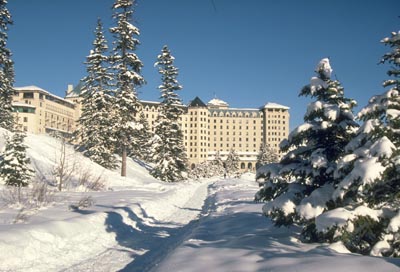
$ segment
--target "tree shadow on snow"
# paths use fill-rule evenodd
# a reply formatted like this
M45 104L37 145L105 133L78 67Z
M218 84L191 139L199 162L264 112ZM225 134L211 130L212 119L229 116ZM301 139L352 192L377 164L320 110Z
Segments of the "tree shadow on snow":
M260 257L258 263L259 271L268 271L273 268L277 260L288 260L288 271L292 271L294 267L289 267L294 263L300 267L306 267L321 260L328 260L328 263L334 263L337 258L341 258L343 264L347 264L352 267L359 262L363 262L366 265L376 262L375 257L363 256L356 256L353 254L340 254L324 245L308 244L304 244L296 240L299 234L300 229L296 227L289 228L285 227L278 228L260 212L249 212L245 211L225 214L212 214L202 218L198 225L193 231L189 238L196 242L186 241L182 246L195 249L185 257L196 263L196 257L203 255L198 250L205 249L203 252L213 252L206 249L217 249L226 252L231 249L236 250L243 250L241 254L244 262L250 256L256 255ZM382 258L383 262L389 262L399 267L400 260L389 258ZM233 202L221 203L224 205L228 204L233 207L240 202ZM216 259L221 255L215 254ZM234 255L235 259L239 255ZM207 258L213 258L212 255Z
M102 206L116 210L125 211L128 215L129 219L136 223L135 227L125 223L121 214L116 211L111 211L107 212L107 217L105 223L107 232L115 233L117 242L131 252L132 261L119 271L148 271L164 258L169 251L182 243L188 232L198 221L195 220L184 226L180 227L172 223L155 223L151 225L145 224L146 219L156 222L153 218L149 217L142 208L143 219L136 215L129 207L115 206ZM147 251L143 254L137 252Z
M149 171L153 169L150 165L139 159L134 157L131 157L132 161L133 161L139 165L143 167L147 170Z

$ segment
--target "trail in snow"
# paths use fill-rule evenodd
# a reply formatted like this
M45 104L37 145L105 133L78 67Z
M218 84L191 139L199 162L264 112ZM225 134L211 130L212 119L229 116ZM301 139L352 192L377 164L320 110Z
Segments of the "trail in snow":
M213 201L209 205L210 213L206 216L202 217L185 241L165 258L152 272L167 272L171 271L188 272L202 272L206 271L221 272L246 272L263 271L288 272L331 271L376 272L374 271L387 272L400 271L400 260L396 258L378 258L347 253L343 254L335 250L344 250L339 247L320 244L304 244L297 240L299 230L295 228L278 228L273 226L272 222L259 213L263 203L254 203L254 194L259 188L252 178L221 180L211 186L209 199Z
M77 271L148 271L155 266L184 241L198 223L199 219L203 213L207 213L207 207L204 203L208 196L208 189L210 182L198 183L197 189L184 192L179 192L179 197L172 194L168 194L165 199L154 199L132 208L121 206L115 206L108 212L105 222L108 231L115 234L116 244L97 255L92 257L62 271L68 272ZM120 213L126 213L129 223ZM182 193L186 193L186 197L182 197ZM186 203L179 203L184 199Z

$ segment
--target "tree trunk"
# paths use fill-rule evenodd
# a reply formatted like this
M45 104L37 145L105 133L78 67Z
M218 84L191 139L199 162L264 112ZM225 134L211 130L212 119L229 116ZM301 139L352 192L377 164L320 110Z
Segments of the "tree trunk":
M121 171L121 175L122 177L126 177L126 168L127 154L127 150L125 145L122 149L122 160Z

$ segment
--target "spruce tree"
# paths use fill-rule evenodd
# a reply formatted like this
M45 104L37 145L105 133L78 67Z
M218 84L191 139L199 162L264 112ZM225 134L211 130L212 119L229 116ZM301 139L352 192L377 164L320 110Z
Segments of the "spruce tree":
M75 134L80 146L84 149L84 153L94 161L106 168L111 169L116 168L116 159L114 155L115 137L113 137L111 129L113 123L112 114L114 98L111 89L112 75L109 71L108 58L105 54L108 49L107 42L104 36L102 22L98 18L95 34L95 38L93 42L93 47L86 61L87 76L83 80L83 87L80 94L82 107L82 113L79 119L79 126Z
M7 129L12 128L14 123L12 111L13 111L12 105L12 101L14 78L14 64L11 58L11 51L7 47L8 34L7 36L8 27L12 22L11 15L7 8L7 0L0 0L0 126Z
M157 162L151 173L154 177L170 182L184 180L184 175L187 171L187 161L185 149L183 142L183 134L179 124L179 118L183 112L183 106L181 100L176 92L182 89L182 87L177 80L178 70L174 65L174 58L171 54L167 46L164 46L155 64L158 68L161 77L162 83L159 87L161 94L161 109L155 125L155 134L157 141L155 141L153 161Z
M18 188L18 202L21 199L20 192L21 187L25 187L28 186L34 175L34 171L30 165L30 160L26 153L27 146L23 143L26 136L22 130L16 129L11 137L7 136L6 143L3 151L0 157L0 177L4 180L5 184L9 186L13 186Z
M346 147L347 155L341 160L337 175L344 176L342 180L337 186L334 195L338 209L344 209L349 213L356 214L342 225L336 238L341 240L349 250L357 253L384 256L400 256L400 234L398 226L400 215L399 205L400 177L400 92L399 88L400 62L400 33L393 32L391 36L382 40L382 43L392 48L392 51L384 55L381 62L391 64L391 68L387 74L395 78L384 81L383 86L390 88L383 93L372 97L367 105L359 112L358 117L363 123L356 136ZM335 230L335 225L330 227Z
M315 217L328 210L332 192L337 181L334 173L337 168L337 162L343 156L345 147L352 138L358 125L354 120L352 111L355 101L344 97L344 91L339 81L331 79L332 70L328 59L322 59L316 69L317 77L311 78L311 83L302 89L300 95L313 97L317 100L309 104L304 118L305 122L290 133L287 141L281 143L281 151L285 154L279 163L266 165L257 169L257 176L263 175L267 178L262 188L256 195L256 200L268 201L263 208L263 212L274 220L276 225L289 225L295 223L303 224L304 228L302 236L304 240L311 241L316 238L313 234Z
M140 73L143 65L138 56L134 53L140 41L135 37L140 35L139 29L132 24L133 18L133 12L134 0L116 0L112 8L114 11L113 17L116 22L116 26L110 28L110 32L113 34L114 40L113 42L112 67L115 74L116 83L115 104L113 111L115 115L113 130L118 141L118 147L122 157L121 176L126 176L126 165L127 153L130 145L135 145L133 136L135 132L135 116L140 106L137 96L137 88L144 84L144 80Z
M279 153L268 144L262 144L260 147L259 154L258 152L257 158L257 162L256 164L257 168L260 166L271 163L275 163L278 162L279 158Z
M211 162L211 176L221 176L227 173L226 172L226 171L224 163L222 160L219 150L218 152L217 150L213 160Z
M135 137L136 141L133 143L132 147L132 151L130 155L131 156L135 156L140 159L145 161L150 162L151 156L151 142L152 134L149 126L148 121L142 110L139 115L139 120L137 121L138 125L136 130L135 133Z
M229 153L225 162L226 171L228 175L237 174L239 169L239 165L240 159L238 155L234 149L231 149Z

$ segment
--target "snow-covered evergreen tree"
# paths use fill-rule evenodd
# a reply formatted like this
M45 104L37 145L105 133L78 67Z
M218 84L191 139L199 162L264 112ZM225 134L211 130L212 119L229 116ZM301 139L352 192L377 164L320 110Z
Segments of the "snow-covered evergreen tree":
M234 149L231 149L229 153L225 162L226 171L229 176L237 174L239 169L239 165L240 159L238 155Z
M144 84L144 79L140 74L143 64L136 54L134 53L137 48L139 41L136 37L140 35L139 29L131 23L133 20L134 4L134 0L116 0L113 6L114 13L113 16L117 25L110 28L110 32L113 34L114 40L113 42L112 67L115 74L116 84L115 104L114 111L116 117L114 121L113 130L116 134L119 149L122 156L121 176L126 176L126 162L128 147L133 144L136 139L132 137L135 133L136 126L135 117L140 106L137 96L137 88Z
M383 85L390 88L383 93L372 97L367 105L359 112L358 117L363 123L356 136L346 147L347 155L341 160L337 175L344 177L337 187L334 194L338 208L330 212L338 214L338 210L342 211L341 224L330 224L326 229L334 230L336 234L335 238L342 241L349 250L364 254L391 256L400 256L400 200L399 196L400 188L400 93L399 85L400 65L400 32L394 32L391 36L382 40L384 44L391 47L392 51L383 56L382 63L391 63L391 68L387 74L395 78L384 81Z
M142 110L139 115L139 119L137 121L138 126L135 132L135 140L132 146L130 156L134 156L138 158L147 162L150 162L151 156L151 143L152 135L148 121Z
M225 175L226 171L223 160L222 159L218 150L215 154L215 155L213 160L209 161L202 162L196 165L189 173L189 177L195 179L204 178L217 177L221 177Z
M354 120L352 111L355 101L344 97L343 88L339 81L331 79L332 70L328 59L322 59L316 69L317 77L313 77L310 84L303 88L300 95L313 97L317 100L309 104L304 118L305 122L290 133L287 141L281 143L281 149L285 154L279 163L268 164L257 169L257 176L263 175L266 179L263 187L256 195L256 199L268 201L263 208L263 212L274 220L277 225L289 225L295 222L304 224L303 239L312 241L315 237L309 237L313 230L315 217L328 210L328 204L331 200L331 196L337 181L334 175L338 161L344 153L344 148L352 138L358 125Z
M8 37L7 33L9 24L12 24L11 14L7 8L7 0L0 0L0 127L8 129L12 128L14 121L12 112L13 110L12 105L12 101L14 78L14 64L11 58L11 51L7 47L7 43Z
M161 110L156 121L155 128L155 136L157 139L154 149L153 161L157 163L151 172L153 176L162 180L171 182L183 180L184 175L187 171L187 159L183 139L183 134L179 124L179 118L183 112L183 106L181 100L176 92L182 89L182 87L177 80L178 70L174 65L174 58L171 54L167 46L164 46L155 64L158 68L161 77L162 83L159 87L161 94Z
M34 176L34 171L30 165L30 160L26 153L27 146L23 143L26 136L24 132L16 129L11 137L7 136L6 143L3 151L0 157L0 176L4 181L5 184L9 186L13 186L18 188L18 198L20 201L20 188L28 186L30 182Z
M208 178L212 177L212 171L211 169L212 165L210 162L206 161L198 164L192 169L189 172L189 173L188 177L194 179Z
M211 176L222 176L227 173L226 172L226 171L224 163L222 159L219 151L216 151L214 158L211 162L210 173L211 171Z
M257 168L260 166L271 163L275 163L279 161L279 155L277 151L268 144L263 144L260 146L260 150L257 156L257 164L256 162Z
M114 98L111 87L112 75L109 71L108 58L105 54L108 48L106 40L104 36L102 23L99 18L95 32L95 39L93 42L93 49L91 50L86 62L87 68L87 75L83 80L84 84L80 94L82 107L82 113L79 122L79 126L75 134L80 146L84 149L84 153L94 161L106 168L111 169L116 168L116 159L114 155L116 142L111 128L114 122L113 117L113 110Z

